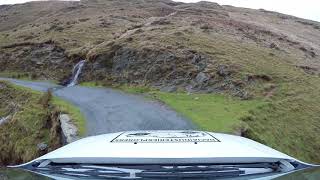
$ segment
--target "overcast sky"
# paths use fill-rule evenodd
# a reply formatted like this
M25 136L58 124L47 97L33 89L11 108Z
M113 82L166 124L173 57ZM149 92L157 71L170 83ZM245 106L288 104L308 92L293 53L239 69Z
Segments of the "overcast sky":
M231 5L239 7L244 7L258 9L262 8L268 10L275 11L286 14L292 15L303 18L308 19L314 20L320 22L320 0L207 0L210 1L216 2L222 5ZM187 2L198 2L198 0L178 0L176 1Z
M231 5L240 7L244 7L258 9L262 8L268 10L275 11L286 14L292 15L303 18L308 19L314 20L320 22L320 0L206 0L216 2L223 5ZM0 4L9 4L20 3L25 2L30 0L0 0ZM200 0L177 0L175 1L188 2L196 2Z

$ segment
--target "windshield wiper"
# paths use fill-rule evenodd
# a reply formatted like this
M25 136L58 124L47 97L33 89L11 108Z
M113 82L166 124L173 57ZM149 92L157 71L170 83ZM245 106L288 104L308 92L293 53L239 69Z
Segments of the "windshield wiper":
M145 178L149 179L156 178L196 178L230 178L253 174L260 174L273 172L277 172L279 168L279 163L262 163L240 164L196 164L174 165L119 165L97 164L99 165L91 164L67 164L53 163L49 161L43 161L23 168L25 169L39 173L44 174L62 176L68 176L68 177L101 179L106 178Z
M177 166L168 169L166 168L144 171L140 173L136 173L137 178L138 177L149 178L159 178L163 177L172 178L196 178L217 177L237 177L245 173L245 171L238 169L240 168L228 167L204 167L198 166L182 167Z

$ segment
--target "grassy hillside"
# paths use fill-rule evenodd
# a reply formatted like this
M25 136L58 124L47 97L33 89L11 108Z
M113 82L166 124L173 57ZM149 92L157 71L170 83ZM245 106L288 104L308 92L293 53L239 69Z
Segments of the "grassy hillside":
M59 148L62 144L61 130L58 115L62 112L70 114L73 119L79 127L80 135L84 133L83 121L84 119L80 112L76 108L61 100L52 97L50 93L42 93L8 83L9 82L0 81L0 118L7 118L7 120L0 124L0 165L17 164L30 161L57 148ZM40 144L45 144L48 146L43 149L40 146Z
M51 151L61 146L60 127L57 117L59 112L55 112L50 106L48 97L45 95L14 86L8 83L0 82L0 117L9 117L8 121L0 126L0 165L9 164L15 164L29 161L49 151ZM48 145L48 148L39 151L37 144L44 143Z

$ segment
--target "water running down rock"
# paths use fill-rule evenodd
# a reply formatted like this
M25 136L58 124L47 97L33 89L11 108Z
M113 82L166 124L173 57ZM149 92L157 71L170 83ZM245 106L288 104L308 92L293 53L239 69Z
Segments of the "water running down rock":
M82 60L76 64L73 69L72 76L69 83L65 86L70 87L71 87L77 84L79 76L81 73L81 72L86 60Z

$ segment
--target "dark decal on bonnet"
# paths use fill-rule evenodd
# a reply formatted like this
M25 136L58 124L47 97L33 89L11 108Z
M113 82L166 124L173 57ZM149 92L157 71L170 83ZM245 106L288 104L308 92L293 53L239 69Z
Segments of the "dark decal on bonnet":
M111 142L118 143L175 143L194 142L220 142L219 140L210 134L206 132L196 131L153 131L147 132L149 131L144 131L142 132L132 132L124 133L119 136L111 141Z

